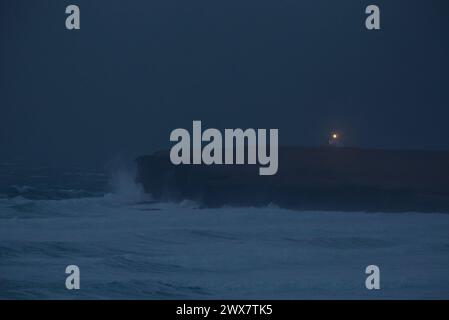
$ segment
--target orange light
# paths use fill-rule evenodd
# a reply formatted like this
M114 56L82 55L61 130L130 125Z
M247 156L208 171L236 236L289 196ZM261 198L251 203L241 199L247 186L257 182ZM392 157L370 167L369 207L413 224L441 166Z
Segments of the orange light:
M332 136L333 139L337 139L338 137L338 135L334 133Z

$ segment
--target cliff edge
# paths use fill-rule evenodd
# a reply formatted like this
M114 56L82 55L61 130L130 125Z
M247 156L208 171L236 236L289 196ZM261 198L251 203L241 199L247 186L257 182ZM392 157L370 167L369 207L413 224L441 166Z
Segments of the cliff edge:
M279 151L279 169L277 174L272 176L259 176L257 165L173 165L170 161L168 151L161 151L150 155L142 156L137 159L137 181L143 185L144 190L160 201L180 201L185 199L194 200L206 207L235 206L263 206L274 204L281 207L305 210L377 211L390 212L405 211L428 212L449 212L449 151L395 150L328 147L307 148L303 147L281 147Z

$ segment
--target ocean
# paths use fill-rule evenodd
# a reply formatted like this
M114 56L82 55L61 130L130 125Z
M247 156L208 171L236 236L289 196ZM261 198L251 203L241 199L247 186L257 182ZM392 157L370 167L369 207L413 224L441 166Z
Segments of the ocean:
M273 205L261 208L245 207L201 208L200 204L187 200L177 203L156 203L134 183L133 172L119 171L112 174L78 167L64 168L31 168L13 163L2 163L0 167L0 299L380 299L449 299L449 214L407 213L326 212L286 210ZM365 286L365 267L376 264L380 269L380 290L367 290ZM67 265L77 265L80 270L80 290L66 290Z

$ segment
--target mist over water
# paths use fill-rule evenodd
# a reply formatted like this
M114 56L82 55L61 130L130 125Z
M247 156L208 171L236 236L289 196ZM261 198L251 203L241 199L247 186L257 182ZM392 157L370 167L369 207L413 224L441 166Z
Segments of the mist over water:
M282 210L275 202L265 207L235 207L207 208L188 198L175 203L155 201L135 180L134 158L171 148L170 133L177 128L190 128L192 121L202 121L204 128L279 129L279 145L316 147L327 146L331 132L339 135L330 145L385 150L395 149L449 150L449 44L447 40L449 0L422 1L375 1L381 10L380 30L366 30L366 1L297 1L285 0L167 1L79 0L81 29L66 29L66 1L34 1L16 0L0 3L0 299L306 299L449 298L449 214L412 212L386 213ZM347 193L351 209L368 198L384 208L391 204L399 210L415 196L407 194L415 177L433 191L419 191L416 200L432 210L449 202L435 182L445 182L447 157L439 162L442 169L427 175L411 166L409 177L400 160L395 167L387 161L368 161L366 183L361 163L326 156L316 163L314 156L301 168L279 163L279 170L289 173L304 169L304 175L282 177L263 190L261 198L271 197L276 190L303 203L310 197L322 204L323 194L338 204ZM369 291L365 289L366 265L380 265L381 289ZM68 291L65 286L67 265L77 265L81 272L81 290ZM220 198L229 190L237 190L227 198L246 196L236 187L246 177L231 177L228 190L226 183L213 190ZM371 194L385 178L371 171L376 163L384 163L378 171L393 179L376 195ZM295 191L299 180L319 173L324 175L305 184L312 194ZM354 169L354 176L340 175L333 164ZM342 194L329 187L333 181L343 181ZM391 187L400 184L401 191L393 194ZM187 176L204 186L198 175ZM412 157L404 156L404 163L412 164ZM328 192L315 192L322 184Z
M449 226L449 215L410 213L395 214L385 213L301 212L280 209L274 205L264 208L238 208L198 209L199 205L187 199L177 204L155 202L134 182L135 172L128 169L118 170L110 174L72 169L57 173L42 168L33 172L38 174L21 178L21 169L10 167L1 171L15 175L15 185L6 185L3 179L0 201L0 298L42 299L57 298L77 299L81 298L156 299L287 298L448 298L449 239L447 233ZM365 267L370 264L382 265L381 290L373 293L364 288ZM78 265L81 271L81 289L75 292L65 289L65 267L71 264Z
M151 201L152 199L150 194L145 193L141 185L135 182L136 173L135 169L130 169L126 170L124 169L116 172L111 175L109 184L112 192L105 196L108 197L112 200L119 201L130 204L148 201Z

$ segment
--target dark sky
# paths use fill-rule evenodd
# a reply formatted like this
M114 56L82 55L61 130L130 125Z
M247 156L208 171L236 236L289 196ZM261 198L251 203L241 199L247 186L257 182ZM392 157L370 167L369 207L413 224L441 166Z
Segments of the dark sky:
M47 163L70 161L100 163L118 155L132 157L170 146L168 133L178 127L191 128L192 120L202 120L205 127L228 128L279 128L279 143L293 145L319 145L326 143L329 132L335 129L343 134L346 145L368 147L449 149L449 0L378 0L362 1L350 0L107 0L66 1L56 0L2 0L0 6L1 23L0 88L0 159L13 159ZM81 31L65 30L65 7L70 4L79 4L81 12ZM365 6L376 3L381 9L381 31L365 30Z

